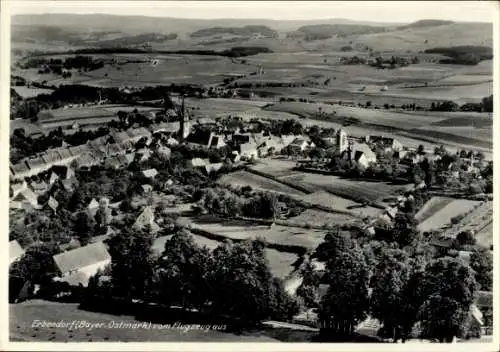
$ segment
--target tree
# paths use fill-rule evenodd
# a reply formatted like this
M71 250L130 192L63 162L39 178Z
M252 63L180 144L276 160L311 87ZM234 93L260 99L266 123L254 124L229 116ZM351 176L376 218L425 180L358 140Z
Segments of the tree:
M89 215L86 211L80 211L77 216L74 227L74 231L76 236L79 240L81 245L84 246L88 244L92 238L94 234L94 227L95 225Z
M320 312L319 316L324 327L337 334L350 334L354 332L354 327L366 317L369 308L368 301L368 269L363 252L355 240L351 237L349 233L339 233L328 235L325 238L325 244L322 249L324 254L327 253L334 254L327 259L326 269L326 281L329 285L327 292L320 304Z
M210 279L213 295L213 309L222 314L226 314L238 318L245 324L253 324L272 315L274 309L270 306L272 287L272 277L264 251L264 243L260 241L244 241L237 244L227 242L217 247L213 252L213 266Z
M317 307L317 291L320 283L320 279L311 262L308 259L302 266L300 270L302 278L302 283L297 289L297 296L302 298L306 307Z
M44 243L42 244L35 244L28 248L23 256L17 261L13 263L10 269L10 276L15 276L22 279L25 282L29 282L33 284L47 284L51 282L53 277L56 276L57 270L53 258L53 256L59 252L58 246L53 243Z
M471 232L472 231L461 231L456 237L456 239L455 239L458 246L471 245L475 245L476 241L475 237L474 236Z
M371 279L371 285L373 289L372 294L370 299L372 316L378 319L383 325L384 333L395 341L400 338L404 322L401 318L404 314L404 305L402 293L408 281L410 272L409 265L409 259L407 253L401 250L389 249L383 253L381 260L377 265L373 276Z
M210 287L208 283L208 271L212 264L211 252L205 247L200 247L196 245L192 236L183 230L177 229L176 233L166 242L164 250L158 262L159 294L159 299L162 303L169 304L177 304L184 308L196 308L200 309L205 303L211 299L210 291Z
M491 251L487 249L483 248L475 248L472 252L470 258L470 267L474 270L476 282L478 283L480 289L484 291L492 291L493 279L493 257Z
M435 338L441 341L451 341L454 336L461 336L464 332L468 313L477 289L477 284L472 269L457 259L448 257L444 257L432 261L426 266L423 285L423 288L427 297L419 312L419 316L422 326L422 336L428 338Z
M417 153L420 155L424 154L425 148L424 150L424 146L421 144L420 144L417 149Z
M154 237L148 228L140 231L126 227L124 227L120 233L109 240L109 252L112 258L111 262L112 282L114 295L130 299L144 299L149 297L153 283L153 270L155 259L152 246L153 246Z

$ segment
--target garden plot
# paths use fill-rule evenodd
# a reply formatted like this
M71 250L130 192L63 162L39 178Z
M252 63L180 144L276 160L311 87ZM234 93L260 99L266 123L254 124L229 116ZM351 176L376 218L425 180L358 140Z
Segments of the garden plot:
M254 164L250 166L251 169L257 171L262 172L268 175L275 177L286 176L300 172L293 170L296 165L295 161L291 160L283 159L277 159L275 158L271 159L267 158L265 159L260 159Z

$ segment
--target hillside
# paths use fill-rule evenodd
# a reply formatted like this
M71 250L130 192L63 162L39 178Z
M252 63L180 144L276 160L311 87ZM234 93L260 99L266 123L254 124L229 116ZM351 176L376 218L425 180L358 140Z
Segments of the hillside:
M421 20L411 23L407 25L398 27L401 30L413 28L419 28L432 27L451 24L455 22L452 21L436 20L431 19L427 19L425 20Z
M214 27L202 29L195 31L189 35L193 38L206 37L223 34L228 34L240 36L251 36L256 34L261 35L265 37L278 37L278 32L266 26L258 25L249 25L242 27Z
M360 25L346 24L319 24L315 25L301 26L295 33L291 35L303 34L305 40L309 41L313 40L317 40L326 39L336 36L341 37L345 37L351 35L356 35L370 33L378 33L387 31L385 27L375 26Z

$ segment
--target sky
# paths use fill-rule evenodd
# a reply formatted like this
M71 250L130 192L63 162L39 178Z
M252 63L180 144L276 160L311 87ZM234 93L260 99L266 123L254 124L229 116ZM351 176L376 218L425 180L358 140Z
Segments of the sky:
M60 1L8 0L12 14L28 13L32 14L51 13L64 13L87 14L94 13L124 15L140 15L158 17L170 17L204 19L232 18L290 20L304 20L341 18L362 21L387 22L410 22L422 19L436 19L473 22L494 22L495 12L498 17L498 4L494 1L368 1L227 1L166 1L158 2L150 1Z

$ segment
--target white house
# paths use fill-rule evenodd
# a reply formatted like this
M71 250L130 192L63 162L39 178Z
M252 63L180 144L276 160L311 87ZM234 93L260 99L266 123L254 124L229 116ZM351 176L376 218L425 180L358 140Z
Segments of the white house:
M21 258L24 253L23 249L17 241L18 240L14 240L9 242L9 265L10 265L14 262L20 258Z
M59 272L59 276L55 279L58 281L68 282L71 286L77 286L81 285L86 287L90 278L91 277L111 263L111 257L105 245L101 242L97 242L53 256L54 261Z

